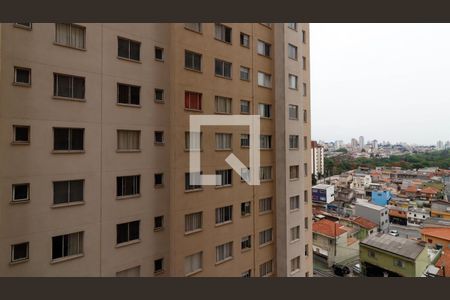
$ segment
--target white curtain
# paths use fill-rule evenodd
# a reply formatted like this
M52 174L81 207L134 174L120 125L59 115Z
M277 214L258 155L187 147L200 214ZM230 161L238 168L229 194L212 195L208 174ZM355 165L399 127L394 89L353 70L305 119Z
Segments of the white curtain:
M126 130L118 130L118 149L121 150L138 150L140 146L140 132L138 131Z
M217 133L216 136L216 149L231 149L231 134L219 133Z

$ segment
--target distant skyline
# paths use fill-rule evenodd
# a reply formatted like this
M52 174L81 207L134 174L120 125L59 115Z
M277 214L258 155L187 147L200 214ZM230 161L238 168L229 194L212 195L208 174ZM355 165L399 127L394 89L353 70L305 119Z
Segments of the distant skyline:
M350 142L351 138L364 137L365 141L376 139L380 141L403 142L414 144L435 145L439 139L445 143L450 137L450 24L314 24L310 24L311 71L312 139L317 140Z

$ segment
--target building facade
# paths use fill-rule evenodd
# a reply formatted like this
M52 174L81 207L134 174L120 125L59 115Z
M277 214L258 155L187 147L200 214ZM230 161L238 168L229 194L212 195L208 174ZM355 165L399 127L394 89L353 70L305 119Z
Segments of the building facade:
M2 199L0 225L0 275L13 276L312 276L311 181L309 62L309 24L291 23L210 24L206 23L138 24L45 24L17 23L0 25L0 193ZM224 161L232 152L245 164L249 163L249 130L242 126L203 126L200 133L189 133L189 116L194 115L242 115L260 115L261 136L256 138L261 149L260 186L250 186ZM201 173L222 175L213 187L195 183L192 178L200 174L189 174L189 151L201 151Z
M323 146L318 144L316 141L312 141L311 144L311 152L312 162L311 160L313 176L314 175L318 179L319 176L324 176L324 148Z

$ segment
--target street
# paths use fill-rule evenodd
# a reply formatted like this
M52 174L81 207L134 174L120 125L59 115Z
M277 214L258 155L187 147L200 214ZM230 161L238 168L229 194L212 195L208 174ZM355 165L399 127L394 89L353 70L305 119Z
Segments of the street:
M389 230L395 229L396 231L397 229L400 237L411 238L420 238L420 228L418 227L409 227L401 225L394 224L390 224L389 226Z

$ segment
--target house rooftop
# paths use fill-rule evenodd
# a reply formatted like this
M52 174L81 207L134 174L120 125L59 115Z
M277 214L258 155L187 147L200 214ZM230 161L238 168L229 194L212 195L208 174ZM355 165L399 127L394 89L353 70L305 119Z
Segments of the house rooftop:
M421 234L434 237L445 240L450 241L450 228L436 227L437 228L431 227L421 228Z
M405 238L400 237L396 237L386 234L375 234L377 235L372 235L363 240L360 244L379 249L388 252L402 256L410 259L415 260L418 256L425 248L425 244Z
M342 229L342 225L326 219L321 220L313 223L313 232L316 233L330 237L334 238L343 234L347 232L346 231Z
M333 185L322 184L318 184L314 186L311 188L320 189L326 189L330 187L333 187Z
M356 206L362 206L376 210L381 211L381 210L385 210L386 208L382 206L377 205L372 203L370 203L366 201L361 201L361 199L357 199Z
M363 228L368 229L372 229L377 227L378 225L375 223L362 217L358 217L351 221L354 223L358 225Z

